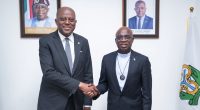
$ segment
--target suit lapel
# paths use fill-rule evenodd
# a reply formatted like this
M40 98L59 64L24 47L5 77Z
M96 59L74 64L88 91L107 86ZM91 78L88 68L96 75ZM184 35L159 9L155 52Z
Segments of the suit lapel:
M130 59L128 72L126 81L123 88L122 92L124 92L128 86L129 82L129 80L132 80L130 76L131 76L131 72L132 74L135 69L135 64L136 58L134 54L134 51L131 51L131 54Z
M145 16L142 28L148 27L146 26L148 22L148 18Z
M75 57L73 67L72 73L74 73L78 64L79 58L80 55L82 42L80 40L75 34L73 34L74 36L74 47L75 51L74 49L75 53Z
M64 50L64 48L62 44L61 40L56 30L54 37L53 36L54 40L53 41L57 50L58 50L58 53L66 68L69 74L70 75L71 75L70 68L68 62L68 60L66 54Z
M117 87L117 92L118 90L121 94L121 91L117 77L116 70L116 62L117 54L119 53L115 52L112 58L111 63L111 68L112 72L110 73L114 73L110 75L112 75L112 78L114 82L116 89Z
M133 25L135 26L133 26L136 30L137 28L137 17L134 17L134 21Z

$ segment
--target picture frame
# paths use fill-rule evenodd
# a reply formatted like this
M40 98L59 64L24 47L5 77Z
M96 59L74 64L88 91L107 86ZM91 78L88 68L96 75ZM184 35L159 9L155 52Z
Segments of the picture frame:
M133 32L135 38L159 38L159 0L123 0L122 6L123 20L123 26L126 26L130 28ZM146 16L141 17L137 17L145 14ZM139 24L139 18L141 18L141 22ZM145 4L142 5L143 1ZM143 9L143 11L140 10ZM144 8L145 7L147 8Z
M43 36L48 34L58 29L57 28L55 21L57 9L61 6L61 0L20 0L20 30L21 38L35 38Z

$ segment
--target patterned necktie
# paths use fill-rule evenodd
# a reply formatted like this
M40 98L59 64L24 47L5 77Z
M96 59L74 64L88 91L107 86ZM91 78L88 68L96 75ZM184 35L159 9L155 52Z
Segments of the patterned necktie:
M69 42L69 38L65 38L66 41L65 50L68 60L68 61L70 68L71 74L72 72L73 64L72 63L72 59L71 50Z
M141 29L141 17L139 17L138 24L138 29Z

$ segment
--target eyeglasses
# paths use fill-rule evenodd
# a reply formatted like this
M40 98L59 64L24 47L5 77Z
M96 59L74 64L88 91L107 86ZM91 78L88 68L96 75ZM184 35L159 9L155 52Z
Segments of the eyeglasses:
M128 35L118 35L117 37L116 35L116 40L119 41L126 40L126 41L134 38L132 37L134 36Z
M61 22L66 22L67 21L72 24L76 22L76 19L74 18L61 17L57 19Z

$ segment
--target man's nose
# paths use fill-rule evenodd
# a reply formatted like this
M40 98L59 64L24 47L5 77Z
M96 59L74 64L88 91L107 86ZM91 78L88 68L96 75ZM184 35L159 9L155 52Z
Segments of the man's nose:
M66 24L70 24L70 20L68 19L66 19L65 22Z

